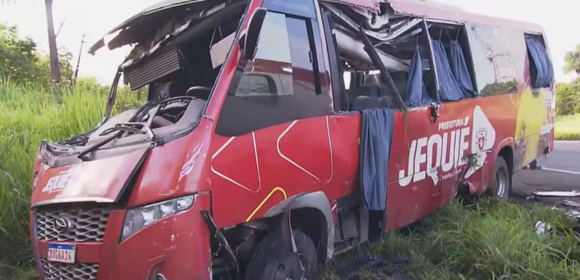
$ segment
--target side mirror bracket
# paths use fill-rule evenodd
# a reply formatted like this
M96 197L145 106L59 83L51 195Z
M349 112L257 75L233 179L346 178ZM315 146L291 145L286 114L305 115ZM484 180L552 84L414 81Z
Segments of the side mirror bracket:
M255 56L260 37L260 33L266 16L268 12L266 8L257 8L251 18L244 34L241 34L238 40L238 43L244 57L249 60L253 60Z

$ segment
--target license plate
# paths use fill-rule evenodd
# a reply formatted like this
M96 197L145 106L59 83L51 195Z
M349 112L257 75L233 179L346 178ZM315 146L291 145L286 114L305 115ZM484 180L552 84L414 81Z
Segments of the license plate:
M75 245L55 244L48 244L48 255L47 257L48 261L65 263L69 263L71 264L75 262L75 257L76 249Z

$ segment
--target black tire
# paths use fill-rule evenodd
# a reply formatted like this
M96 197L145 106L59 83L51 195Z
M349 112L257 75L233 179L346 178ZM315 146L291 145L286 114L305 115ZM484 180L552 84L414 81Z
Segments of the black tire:
M284 244L282 232L278 230L267 235L258 245L254 251L250 260L246 268L244 279L249 280L269 280L274 279L274 275L277 270L282 274L285 270L285 264L283 258L285 250L288 250L288 245ZM305 264L307 280L316 280L318 259L317 252L314 242L306 234L294 228L293 233L297 248L298 253ZM300 280L302 279L293 279Z
M493 179L491 184L488 190L490 192L490 196L495 200L507 200L511 191L512 181L512 177L507 164L504 158L500 156L498 156L495 163Z

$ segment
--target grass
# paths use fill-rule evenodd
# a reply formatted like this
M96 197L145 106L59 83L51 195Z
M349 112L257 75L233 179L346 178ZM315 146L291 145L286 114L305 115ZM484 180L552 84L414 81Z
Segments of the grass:
M32 262L28 221L31 174L36 150L43 139L51 141L61 140L85 131L93 127L102 118L107 98L107 91L100 87L79 82L74 90L66 88L57 93L34 87L17 86L5 80L0 80L0 263L26 267ZM118 95L120 103L118 110L123 106L127 107L138 102L134 95L122 94Z
M105 102L105 97L89 91L82 94L66 90L58 96L40 89L31 87L19 87L5 81L0 81L0 215L0 252L12 252L8 254L0 254L0 260L11 264L20 265L30 263L31 257L28 221L31 172L33 166L35 153L42 139L55 140L61 140L83 131L95 125L102 115Z
M560 116L556 117L555 128L555 140L580 140L580 113L577 114L565 116Z
M536 220L548 221L554 225L566 225L571 223L563 213L540 206L507 204L495 204L483 200L470 207L454 202L412 228L412 232L387 234L380 243L362 247L349 254L339 257L320 272L321 279L327 280L344 279L343 266L366 255L376 255L391 263L378 271L360 270L356 272L362 279L388 279L393 272L405 273L416 279L580 279L580 250L573 235L549 236L539 236L533 231ZM106 101L106 90L97 86L79 83L74 90L66 89L59 93L51 92L38 88L17 86L6 81L0 80L0 279L32 280L36 278L31 253L28 220L31 172L35 152L41 140L60 140L90 129L100 120ZM139 102L133 95L121 91L118 96L119 102L116 111L130 107ZM557 133L560 126L574 128L580 117L580 116L558 118ZM398 269L393 261L408 260L410 264Z
M571 234L555 235L537 235L534 228L536 222L540 220L563 227L571 225L571 221L562 211L555 211L540 205L521 205L505 203L492 203L488 200L482 200L467 208L460 201L455 201L435 214L414 226L410 233L404 234L395 232L387 234L378 245L365 246L357 250L353 254L340 257L321 272L321 280L335 280L342 279L344 265L362 256L375 255L391 264L407 260L409 264L399 269L388 265L377 271L361 270L357 272L359 279L401 279L390 276L393 272L403 273L414 279L430 280L441 279L472 279L476 280L499 279L580 279L580 247L577 243L577 237Z

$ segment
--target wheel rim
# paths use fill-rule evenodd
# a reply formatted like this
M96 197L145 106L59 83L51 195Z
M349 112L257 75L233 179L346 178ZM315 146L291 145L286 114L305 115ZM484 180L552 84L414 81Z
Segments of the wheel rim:
M307 272L308 270L306 258L302 254L298 253L298 259L301 271L300 275L297 277L292 277L291 273L291 269L289 267L289 263L285 262L279 262L276 266L276 270L271 280L307 280Z
M500 168L496 173L496 184L497 196L501 198L503 198L507 190L507 173L504 168Z

